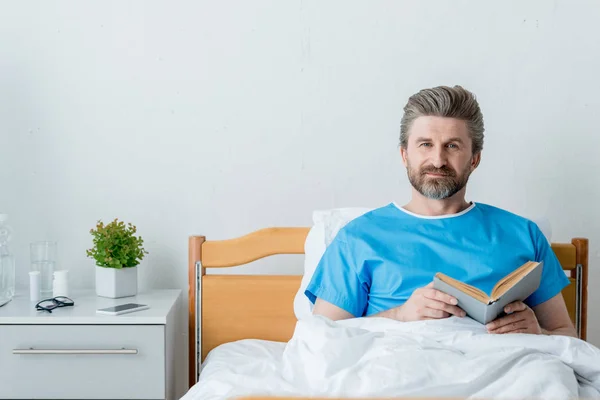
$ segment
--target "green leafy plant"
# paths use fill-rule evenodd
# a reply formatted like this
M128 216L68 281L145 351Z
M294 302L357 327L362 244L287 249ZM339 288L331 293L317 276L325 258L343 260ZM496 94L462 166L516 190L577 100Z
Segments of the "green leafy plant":
M135 235L137 231L137 227L130 223L126 224L118 219L114 219L113 221L105 225L102 221L98 221L96 228L89 230L93 237L93 248L86 250L87 257L94 259L99 267L122 269L123 268L136 267L148 252L143 247L143 241L141 237Z

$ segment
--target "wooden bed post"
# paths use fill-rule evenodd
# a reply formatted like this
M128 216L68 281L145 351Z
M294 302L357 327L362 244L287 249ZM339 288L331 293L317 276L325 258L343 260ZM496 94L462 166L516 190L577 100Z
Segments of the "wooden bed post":
M197 340L196 321L200 316L196 316L196 307L197 303L196 292L197 279L196 272L196 263L202 261L202 245L206 239L204 236L190 236L188 246L189 251L188 268L188 299L189 303L188 312L188 340L189 346L188 350L189 364L189 385L190 389L196 383L198 362L197 356L198 350L196 340ZM201 268L200 274L204 275L204 268Z
M580 311L580 322L581 328L580 339L585 341L587 338L587 310L588 288L588 250L589 240L586 238L573 238L572 243L576 248L576 262L578 267L575 271L579 270L580 278L580 302L581 306Z

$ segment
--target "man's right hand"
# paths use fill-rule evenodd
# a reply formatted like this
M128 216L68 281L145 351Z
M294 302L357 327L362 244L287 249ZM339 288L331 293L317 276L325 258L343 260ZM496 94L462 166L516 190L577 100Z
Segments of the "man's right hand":
M463 317L466 315L465 311L458 307L456 298L446 294L433 288L433 281L429 285L415 290L408 300L401 306L395 308L395 319L406 322L411 321L446 318L452 315Z

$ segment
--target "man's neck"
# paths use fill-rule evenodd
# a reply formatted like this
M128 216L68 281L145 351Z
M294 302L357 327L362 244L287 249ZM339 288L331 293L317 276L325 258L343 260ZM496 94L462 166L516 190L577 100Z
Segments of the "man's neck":
M424 216L435 216L450 215L460 213L472 205L465 200L464 193L459 192L450 198L441 200L433 200L425 197L413 189L413 195L411 201L402 208L412 213Z

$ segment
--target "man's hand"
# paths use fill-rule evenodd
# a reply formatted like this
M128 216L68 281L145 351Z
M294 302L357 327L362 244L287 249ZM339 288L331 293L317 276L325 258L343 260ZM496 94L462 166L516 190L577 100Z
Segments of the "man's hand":
M446 294L433 288L433 282L425 287L415 290L409 299L403 305L389 311L394 311L391 317L400 321L415 321L419 320L447 318L451 315L462 317L466 315L465 311L456 306L457 302L456 298Z
M521 301L517 301L506 306L504 310L508 315L497 319L487 324L486 327L489 333L495 334L512 333L520 333L541 334L543 333L534 311Z

